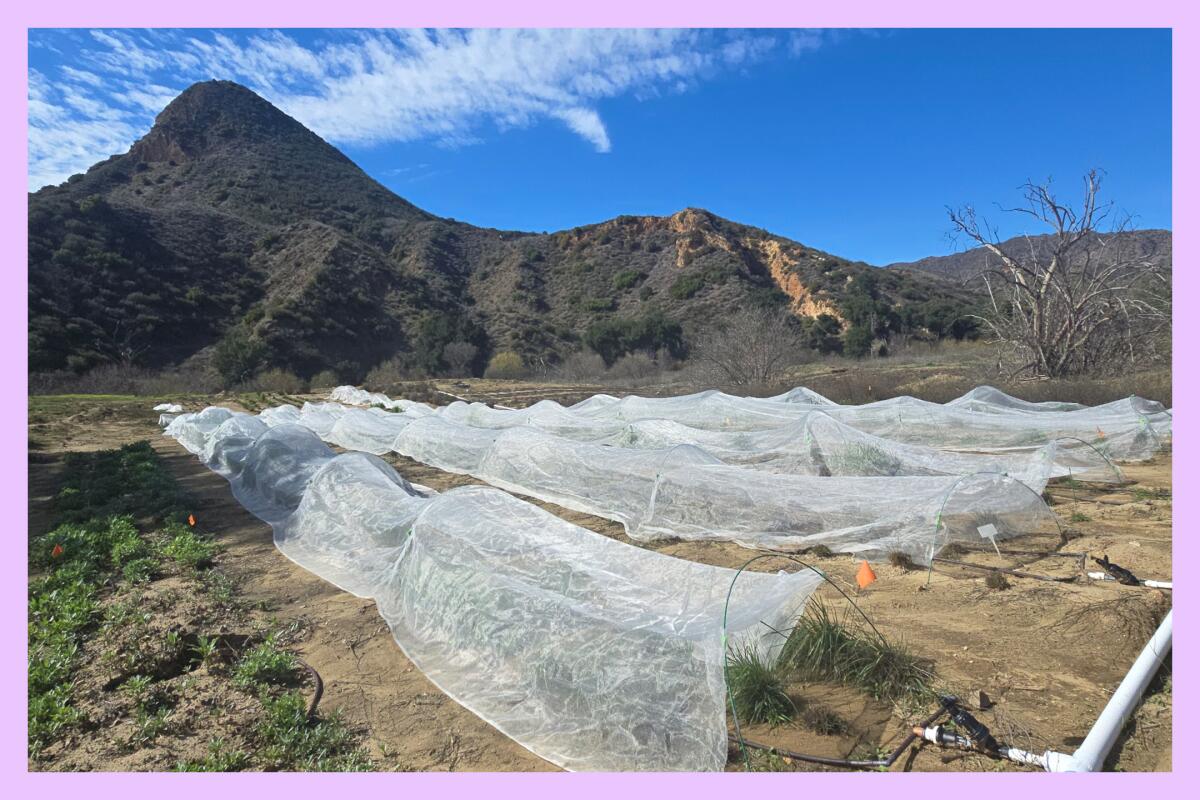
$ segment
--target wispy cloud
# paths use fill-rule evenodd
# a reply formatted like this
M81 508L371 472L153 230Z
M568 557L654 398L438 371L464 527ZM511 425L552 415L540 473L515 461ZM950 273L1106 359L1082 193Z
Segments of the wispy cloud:
M137 30L32 31L31 47L64 55L55 63L30 72L30 189L58 182L109 155L126 150L174 95L197 80L220 78L242 82L333 143L359 145L426 140L453 147L477 143L490 134L550 121L579 136L599 153L609 152L615 146L600 112L601 101L625 95L639 99L688 90L723 71L743 68L770 57L794 57L820 48L828 36L820 31L586 30L506 30L453 30L323 31L319 36L273 31L250 32Z

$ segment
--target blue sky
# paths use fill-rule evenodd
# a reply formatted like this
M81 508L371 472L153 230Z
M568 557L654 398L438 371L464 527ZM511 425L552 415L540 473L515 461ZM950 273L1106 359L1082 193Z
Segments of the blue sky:
M556 230L627 214L667 214L694 205L846 257L881 264L952 252L944 206L973 203L1008 235L1040 231L996 208L1019 203L1019 184L1048 177L1069 197L1088 167L1106 170L1106 194L1141 227L1170 227L1171 39L1163 30L629 31L223 31L72 30L30 32L30 190L59 181L128 146L148 129L158 111L191 82L217 77L247 84L340 148L377 180L432 213L486 226L526 230Z

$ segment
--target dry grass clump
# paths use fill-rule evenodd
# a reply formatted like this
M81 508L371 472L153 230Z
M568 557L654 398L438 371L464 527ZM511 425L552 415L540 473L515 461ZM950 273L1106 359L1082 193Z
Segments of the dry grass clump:
M1003 573L997 572L989 572L984 582L988 588L995 590L1007 590L1011 585Z

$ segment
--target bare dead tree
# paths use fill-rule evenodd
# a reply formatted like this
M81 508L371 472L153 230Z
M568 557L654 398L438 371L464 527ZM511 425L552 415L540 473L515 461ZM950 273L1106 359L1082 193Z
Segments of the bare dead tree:
M470 375L470 369L478 354L478 348L472 343L461 341L454 341L445 345L441 356L446 363L449 377L466 377Z
M116 363L131 367L139 357L149 349L149 343L139 342L142 337L139 330L124 319L118 317L114 319L109 327L103 329L103 336L97 340L97 350L111 354Z
M1116 219L1112 202L1100 203L1101 173L1093 169L1085 176L1082 202L1077 207L1058 200L1050 183L1024 185L1025 207L1003 210L1026 215L1049 229L1049 237L1024 236L1019 247L1002 243L996 231L970 207L948 210L955 234L986 250L990 258L980 277L987 290L988 311L979 318L993 337L1015 353L1019 367L1012 374L1029 373L1037 377L1053 377L1121 368L1158 359L1169 346L1170 316L1170 267L1143 257L1128 233L1130 218Z
M756 308L740 313L723 327L707 331L693 343L693 359L708 380L737 386L760 385L767 384L780 377L783 370L812 356L788 312L763 308Z

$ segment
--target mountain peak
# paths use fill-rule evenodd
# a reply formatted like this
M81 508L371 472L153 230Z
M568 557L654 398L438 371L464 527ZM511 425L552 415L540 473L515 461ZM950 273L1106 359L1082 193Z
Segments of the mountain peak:
M135 160L150 162L173 161L184 162L215 151L261 146L287 140L325 149L343 159L340 153L298 122L246 87L231 81L211 80L193 84L167 105L157 117L154 126L130 151Z

